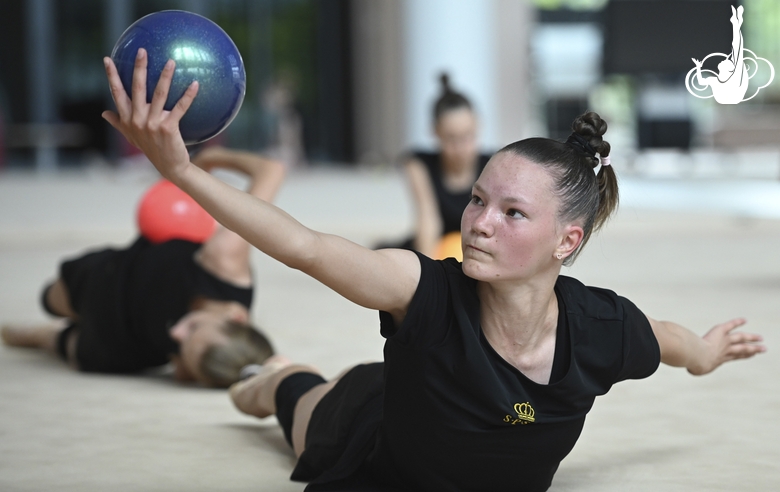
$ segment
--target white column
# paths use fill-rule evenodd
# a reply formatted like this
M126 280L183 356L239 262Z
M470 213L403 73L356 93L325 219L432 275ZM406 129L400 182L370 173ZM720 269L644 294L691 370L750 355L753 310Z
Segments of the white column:
M354 112L356 156L358 162L376 164L392 164L404 149L404 97L402 5L398 0L358 0L351 4L352 13Z
M521 139L541 135L543 130L535 101L538 97L531 82L531 70L530 44L535 28L535 9L530 1L512 0L495 0L494 18L496 23L495 38L497 44L496 55L497 59L495 77L497 142L499 147Z

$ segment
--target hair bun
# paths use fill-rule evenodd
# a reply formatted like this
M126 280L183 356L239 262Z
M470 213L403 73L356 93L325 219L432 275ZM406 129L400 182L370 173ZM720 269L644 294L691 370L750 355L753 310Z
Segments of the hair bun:
M588 140L590 144L601 156L605 157L609 155L610 149L610 144L601 138L607 131L608 127L607 122L600 117L596 112L590 111L578 117L572 122L572 131Z
M448 93L452 92L452 90L450 84L450 79L449 75L445 72L442 72L439 77L442 93Z
M450 75L446 72L439 73L440 93L434 105L433 112L433 119L434 125L438 124L441 117L446 112L457 109L464 108L471 110L472 106L469 100L462 94L453 90L450 85Z
M607 122L600 117L596 112L590 111L580 116L577 117L572 124L572 129L574 132L586 137L602 137L606 132L608 127Z

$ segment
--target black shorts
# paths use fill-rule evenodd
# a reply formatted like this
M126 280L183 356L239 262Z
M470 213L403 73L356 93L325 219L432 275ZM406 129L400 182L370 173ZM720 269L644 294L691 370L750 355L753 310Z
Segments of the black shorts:
M306 447L291 476L292 480L312 482L306 490L333 490L328 484L334 485L349 479L358 473L374 446L377 431L381 423L384 391L384 362L359 365L347 372L329 392L322 398L313 411L306 435ZM325 487L317 487L319 483Z
M135 348L135 342L129 339L123 329L125 321L122 311L121 299L123 271L127 250L105 249L88 253L80 257L62 262L60 269L60 277L66 286L73 310L79 315L78 321L73 323L72 329L79 333L76 350L76 360L80 370L91 372L133 372L141 369L134 361L132 353Z

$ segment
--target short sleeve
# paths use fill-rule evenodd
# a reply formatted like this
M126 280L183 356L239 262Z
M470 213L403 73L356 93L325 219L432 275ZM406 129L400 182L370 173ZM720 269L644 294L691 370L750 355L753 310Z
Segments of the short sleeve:
M403 322L398 327L389 313L380 310L380 328L382 336L397 343L421 348L435 343L443 337L452 318L452 310L450 306L450 300L448 278L442 261L433 260L418 252L415 252L420 260L421 268L420 280L408 308Z
M646 378L654 373L660 364L660 348L647 317L632 302L625 298L619 297L623 312L623 363L617 381Z

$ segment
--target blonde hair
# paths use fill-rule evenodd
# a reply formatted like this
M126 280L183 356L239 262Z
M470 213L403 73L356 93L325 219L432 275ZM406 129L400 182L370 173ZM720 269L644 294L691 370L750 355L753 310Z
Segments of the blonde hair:
M204 378L206 384L216 387L227 387L239 380L241 369L250 364L261 364L274 353L273 347L267 337L259 330L250 325L228 320L221 328L221 332L228 338L227 342L213 345L206 350L200 362L199 369Z

